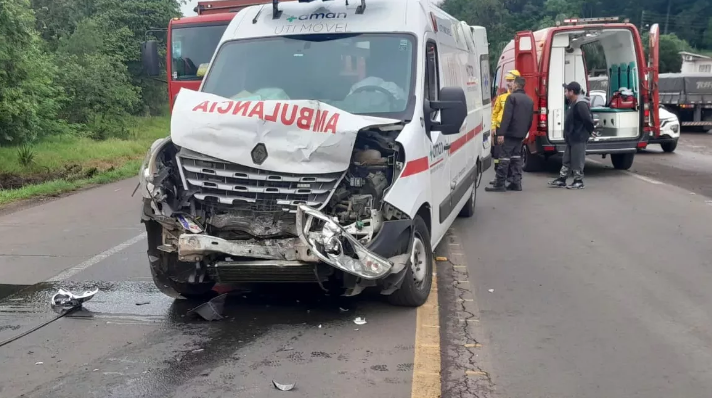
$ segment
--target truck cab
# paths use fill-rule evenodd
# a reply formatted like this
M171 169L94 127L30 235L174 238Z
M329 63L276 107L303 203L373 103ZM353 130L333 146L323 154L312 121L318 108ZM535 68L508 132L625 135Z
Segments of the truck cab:
M657 87L659 34L657 25L653 25L650 32L650 58L646 60L641 38L636 27L628 22L618 23L616 18L565 19L562 24L535 32L518 32L499 57L493 91L504 85L502 77L507 70L517 69L527 81L526 91L535 101L536 118L524 143L523 152L524 169L529 172L543 169L546 158L564 152L564 119L567 107L563 85L573 81L577 81L585 92L589 91L588 73L585 60L585 50L593 45L602 49L607 67L607 104L590 108L594 117L599 121L597 134L592 135L587 146L587 154L610 155L615 169L627 169L631 167L637 150L646 147L650 136L658 137L660 133L659 100Z
M367 288L375 289L396 305L419 306L427 300L432 282L433 251L458 216L473 216L481 174L492 164L489 148L490 113L488 43L485 29L458 21L427 0L307 1L281 3L275 0L272 4L245 8L233 18L210 62L199 91L181 89L173 106L170 137L154 142L139 175L144 202L142 217L147 229L149 262L157 286L169 295L186 297L207 292L217 283L314 282L331 291L352 297Z
M179 18L173 18L169 23L166 33L167 44L166 55L166 65L169 107L171 111L176 96L182 88L198 90L210 60L226 28L237 12L247 6L270 3L272 0L210 0L198 2L194 10L198 15ZM160 65L158 51L158 40L148 40L142 44L142 57L144 69L149 76L157 77L160 73Z

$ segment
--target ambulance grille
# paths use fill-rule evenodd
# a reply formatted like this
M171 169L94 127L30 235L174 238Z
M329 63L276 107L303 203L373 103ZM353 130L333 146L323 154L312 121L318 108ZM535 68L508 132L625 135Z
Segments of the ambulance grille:
M304 175L266 171L231 163L182 149L177 157L181 168L184 188L195 192L194 197L205 204L210 204L227 206L231 209L258 212L296 212L296 205L303 204L319 209L324 207L346 172Z

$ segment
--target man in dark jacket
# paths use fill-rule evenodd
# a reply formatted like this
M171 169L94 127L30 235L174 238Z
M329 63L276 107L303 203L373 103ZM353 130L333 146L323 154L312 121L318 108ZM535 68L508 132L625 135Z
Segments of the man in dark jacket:
M570 105L565 115L564 124L564 138L566 143L566 147L563 157L563 162L559 177L549 183L553 187L565 187L569 174L573 174L574 179L572 184L566 188L573 189L580 189L584 188L583 177L583 173L585 162L587 142L594 130L594 121L590 111L589 104L583 97L580 84L576 82L572 82L564 86L567 98Z
M500 166L496 171L496 179L492 187L486 187L485 190L489 192L521 191L522 167L521 157L522 143L528 132L532 123L534 114L534 101L524 92L525 80L521 77L517 77L514 82L512 91L505 103L502 121L497 133L498 142L501 146L500 159ZM509 185L505 186L507 176L510 169L512 181Z

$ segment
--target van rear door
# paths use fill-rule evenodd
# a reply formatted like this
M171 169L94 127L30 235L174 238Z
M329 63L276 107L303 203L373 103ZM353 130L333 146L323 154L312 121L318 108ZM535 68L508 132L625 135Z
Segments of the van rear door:
M648 101L649 117L647 122L656 138L660 135L660 122L659 111L660 103L658 83L659 75L659 48L660 36L658 24L652 24L649 35L649 52L647 73L648 87Z
M515 40L515 67L520 73L522 77L526 80L525 91L529 97L533 99L535 104L535 111L538 107L538 101L537 88L539 85L539 71L537 59L536 42L532 31L522 31L516 33ZM532 126L529 131L536 130L537 122L541 116L534 119Z

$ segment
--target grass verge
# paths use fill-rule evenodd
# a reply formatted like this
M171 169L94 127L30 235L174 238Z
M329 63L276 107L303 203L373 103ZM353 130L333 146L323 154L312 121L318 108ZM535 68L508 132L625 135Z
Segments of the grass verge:
M18 159L18 147L0 147L0 184L7 186L21 186L14 189L0 189L0 206L21 200L47 196L53 196L79 189L88 185L108 183L137 175L140 164L152 142L167 135L169 130L169 117L155 117L151 118L136 118L130 140L112 139L101 141L73 136L52 137L32 146L33 160L29 166L22 166Z

